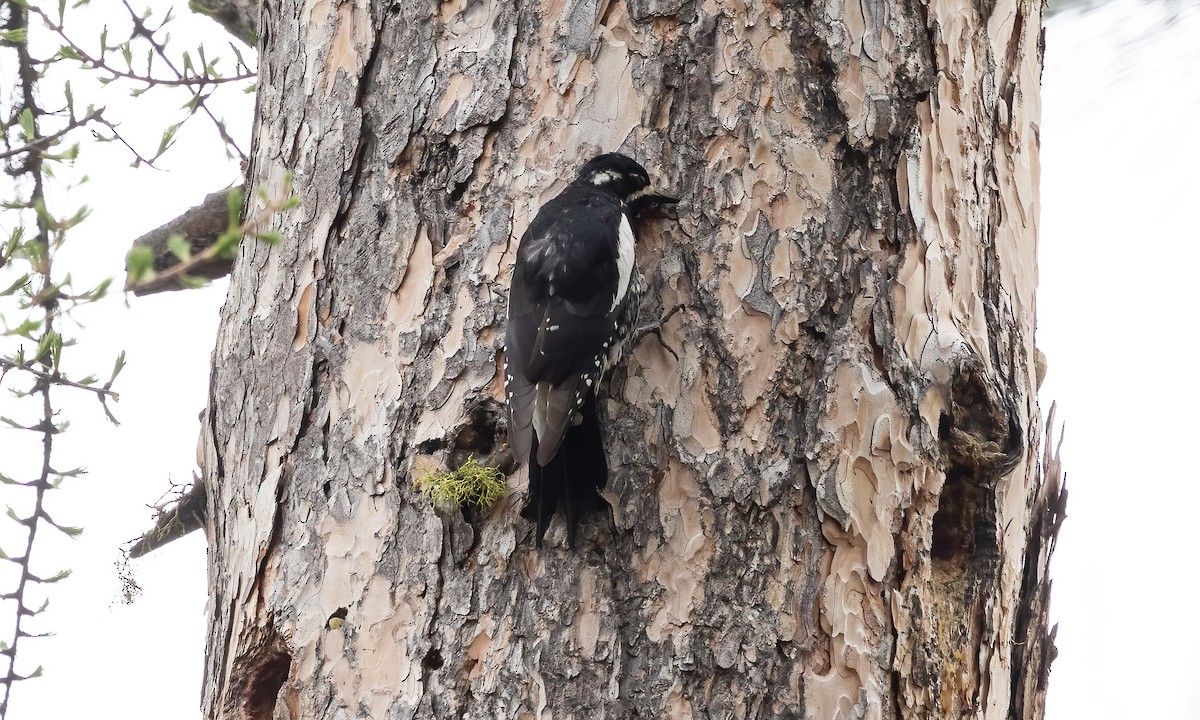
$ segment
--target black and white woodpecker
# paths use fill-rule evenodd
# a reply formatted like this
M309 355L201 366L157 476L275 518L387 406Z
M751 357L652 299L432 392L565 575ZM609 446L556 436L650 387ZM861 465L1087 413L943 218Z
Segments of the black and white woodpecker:
M511 283L505 343L505 374L511 448L518 462L528 459L529 500L521 515L536 522L538 548L560 502L566 514L568 545L573 547L578 523L585 513L607 507L599 492L607 483L607 464L597 416L595 393L603 375L618 362L637 321L641 277L634 266L635 238L631 221L645 207L678 201L653 189L646 170L637 162L619 153L598 155L583 166L570 186L540 209L520 240Z

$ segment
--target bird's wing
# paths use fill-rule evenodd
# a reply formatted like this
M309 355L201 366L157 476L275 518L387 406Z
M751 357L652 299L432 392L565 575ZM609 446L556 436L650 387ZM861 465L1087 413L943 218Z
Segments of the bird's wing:
M553 459L558 450L575 414L580 410L587 399L593 392L593 388L598 381L600 369L596 368L588 383L576 378L555 386L544 386L545 399L544 416L538 435L538 451L536 459L539 465L545 466Z
M532 427L534 415L536 395L536 385L525 378L524 374L509 367L506 359L505 368L505 384L507 405L509 414L509 439L514 457L523 462L529 458L532 441Z
M624 218L620 204L602 194L568 190L543 207L521 240L510 292L506 347L508 358L507 380L514 449L523 460L530 446L527 435L532 424L538 432L538 461L543 464L553 457L576 410L597 382L618 309L612 306L620 275L616 255L620 223ZM540 403L544 412L541 424L533 419Z

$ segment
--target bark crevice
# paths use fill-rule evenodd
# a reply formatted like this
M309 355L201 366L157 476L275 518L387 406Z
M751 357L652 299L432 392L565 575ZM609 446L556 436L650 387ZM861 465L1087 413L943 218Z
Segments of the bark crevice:
M247 720L273 720L281 690L291 671L292 657L285 641L272 627L266 627L246 651L233 661L230 677L230 691L228 696L236 708L237 717Z

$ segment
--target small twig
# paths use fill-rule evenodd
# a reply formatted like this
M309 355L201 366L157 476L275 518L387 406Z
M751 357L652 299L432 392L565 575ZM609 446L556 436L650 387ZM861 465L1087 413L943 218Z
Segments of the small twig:
M107 395L99 394L97 396L107 419L116 427L118 427L122 424L120 422L111 411L108 406L106 400ZM114 394L112 396L114 400L120 399Z
M213 122L218 133L227 146L231 147L238 153L240 160L244 162L246 160L246 156L228 132L223 121L216 118L211 112L205 103L202 100L198 105L210 118Z
M58 36L76 55L78 60L95 69L104 71L114 77L144 83L148 86L164 86L198 88L247 80L257 77L257 72L251 71L223 77L206 74L202 75L187 75L180 73L171 65L171 69L176 72L176 79L159 78L119 69L108 64L102 55L96 58L68 36L63 26L53 21L45 11L31 5L30 10L39 16L47 27ZM135 17L136 27L144 29L138 34L149 39L149 30Z
M122 0L135 26L135 33L141 34L177 77L181 79L187 77L175 65L167 54L164 46L153 38L153 33L145 25L143 20L139 17L127 0ZM236 152L242 160L246 160L246 155L227 132L222 122L215 117L207 106L203 98L198 98L197 107L203 110L214 123L223 141Z
M11 157L24 153L42 149L73 130L83 126L95 120L100 120L103 108L90 112L82 118L73 118L66 127L50 135L40 137L20 147L0 152L0 159Z
M138 162L154 169L160 169L154 164L153 160L145 157L124 138L113 123L101 117L96 119L96 122L106 127L113 133L113 137L108 139L115 139L125 146Z
M0 368L3 368L5 374L10 370L18 370L26 372L42 380L58 385L90 391L102 397L110 397L115 400L119 400L119 395L107 388L87 385L72 381L64 377L59 372L49 373L35 369L28 364L23 365L0 358ZM35 362L31 359L30 363Z
M102 61L95 60L81 53L81 59L96 69L102 70L116 77L144 83L149 86L192 87L202 88L208 86L224 84L257 78L257 72L247 72L229 76L219 77L207 75L200 76L194 75L176 79L157 78L119 70Z

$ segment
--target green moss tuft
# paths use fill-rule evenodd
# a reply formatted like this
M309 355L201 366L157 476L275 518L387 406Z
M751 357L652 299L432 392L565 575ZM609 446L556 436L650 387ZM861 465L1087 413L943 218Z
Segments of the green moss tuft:
M488 508L505 495L507 488L506 476L498 469L478 464L473 457L468 457L467 462L452 472L428 472L414 481L415 488L423 495L439 510L449 512L465 507L484 509Z

